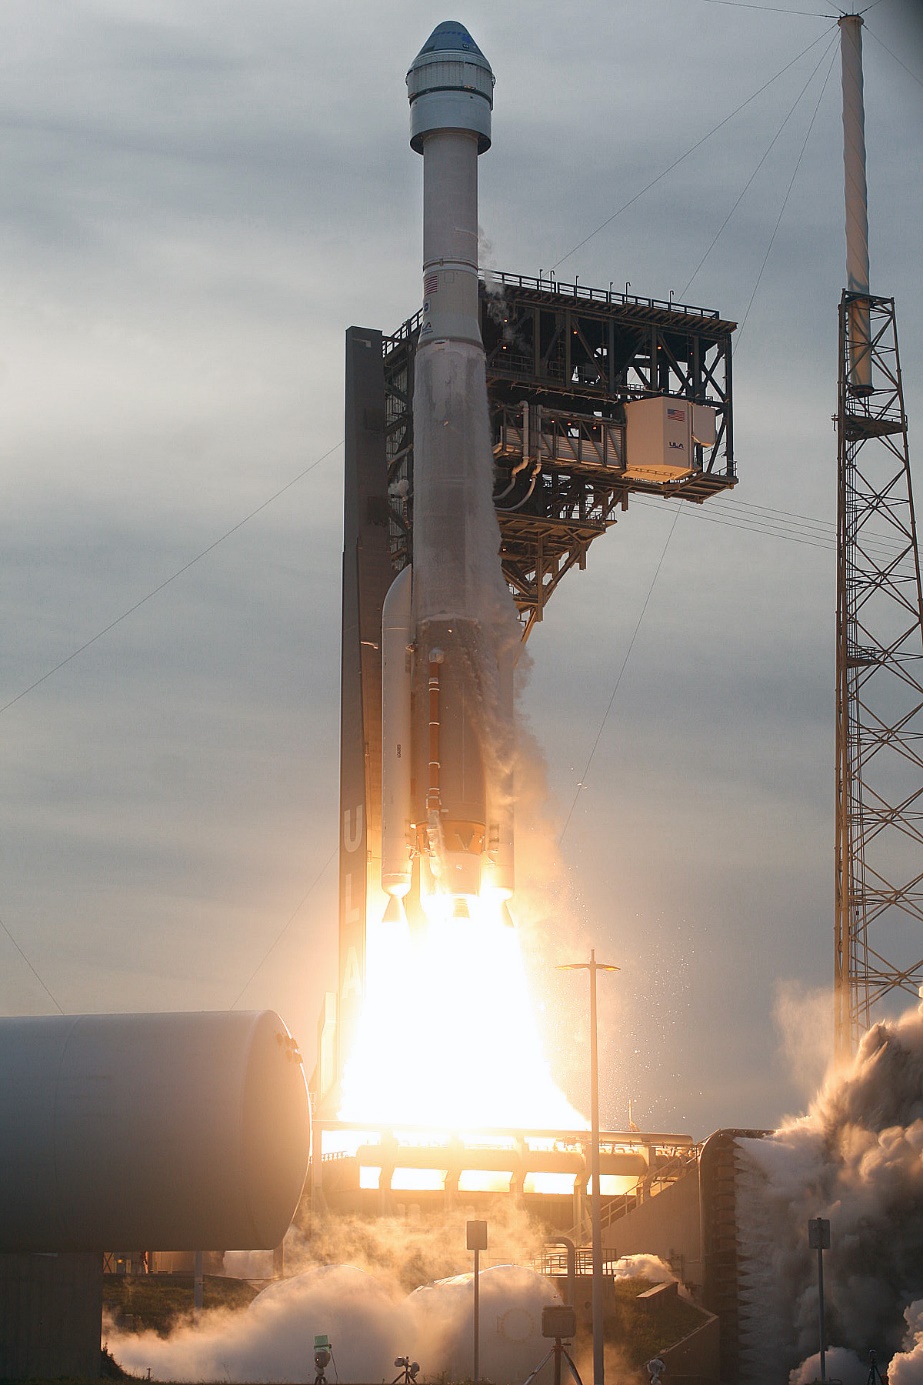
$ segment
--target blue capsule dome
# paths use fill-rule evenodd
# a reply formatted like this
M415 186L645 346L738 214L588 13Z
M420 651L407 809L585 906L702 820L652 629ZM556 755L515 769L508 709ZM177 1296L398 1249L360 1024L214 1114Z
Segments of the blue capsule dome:
M482 52L464 25L457 21L449 20L438 25L420 51L420 55L448 49L472 53L483 58Z

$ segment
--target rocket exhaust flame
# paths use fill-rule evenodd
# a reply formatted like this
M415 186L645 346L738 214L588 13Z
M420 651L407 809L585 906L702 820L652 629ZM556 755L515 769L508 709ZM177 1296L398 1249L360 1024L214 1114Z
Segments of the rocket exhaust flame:
M485 1128L583 1130L587 1123L560 1092L544 1059L517 933L505 924L502 903L478 898L469 917L457 917L451 896L437 896L446 913L430 918L424 928L413 929L408 922L369 921L366 996L354 1050L345 1072L339 1118L369 1127L414 1124L430 1129L478 1131Z

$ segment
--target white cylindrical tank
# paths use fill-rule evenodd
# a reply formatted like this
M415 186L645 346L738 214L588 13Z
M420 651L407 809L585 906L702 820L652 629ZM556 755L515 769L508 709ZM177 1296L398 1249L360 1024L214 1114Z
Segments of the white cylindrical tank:
M281 1242L301 1194L310 1150L310 1116L301 1055L286 1026L273 1011L232 1013L128 1014L0 1018L0 1252L93 1251L116 1247L178 1250L273 1247Z

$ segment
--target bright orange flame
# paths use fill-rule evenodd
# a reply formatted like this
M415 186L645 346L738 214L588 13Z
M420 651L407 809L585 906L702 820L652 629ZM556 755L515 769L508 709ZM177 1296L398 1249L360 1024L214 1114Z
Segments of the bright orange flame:
M576 1180L575 1173L535 1172L526 1175L523 1185L523 1191L527 1194L532 1193L554 1195L569 1195L573 1193Z
M517 1129L586 1129L586 1122L555 1085L541 1048L516 931L504 921L501 901L484 897L474 903L471 918L456 918L447 896L445 911L431 911L429 924L413 937L406 921L370 922L367 935L366 996L356 1044L345 1071L340 1119L380 1125L412 1123L442 1129L503 1127Z
M467 1169L459 1173L458 1188L459 1193L468 1192L505 1193L509 1192L512 1170L504 1171Z

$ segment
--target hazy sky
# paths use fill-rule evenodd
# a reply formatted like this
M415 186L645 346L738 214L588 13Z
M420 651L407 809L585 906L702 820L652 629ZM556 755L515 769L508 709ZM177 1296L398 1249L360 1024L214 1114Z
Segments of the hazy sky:
M338 681L343 332L351 323L392 330L419 305L421 160L409 150L405 71L437 21L454 16L467 24L497 73L493 148L480 162L484 261L498 269L572 279L710 306L744 324L734 362L739 486L729 501L679 516L653 500L634 506L559 590L533 638L526 713L548 760L550 835L560 835L597 736L599 742L563 838L554 937L532 963L573 1080L585 1027L585 984L550 970L550 961L592 946L624 970L605 985L604 1117L663 1130L770 1125L804 1100L774 1016L782 994L828 988L832 976L836 314L844 273L839 67L830 7L799 0L770 9L701 0L464 1L445 9L417 0L274 1L7 0L0 21L1 237L0 382L3 763L0 834L0 1012L277 1007L312 1054L315 1015L335 976ZM923 25L915 0L879 0L868 11L865 42L873 292L896 296L911 434L923 411L923 288L921 284ZM24 690L116 620L119 624L30 691ZM244 524L148 601L146 597L244 520ZM642 197L646 184L699 145Z

